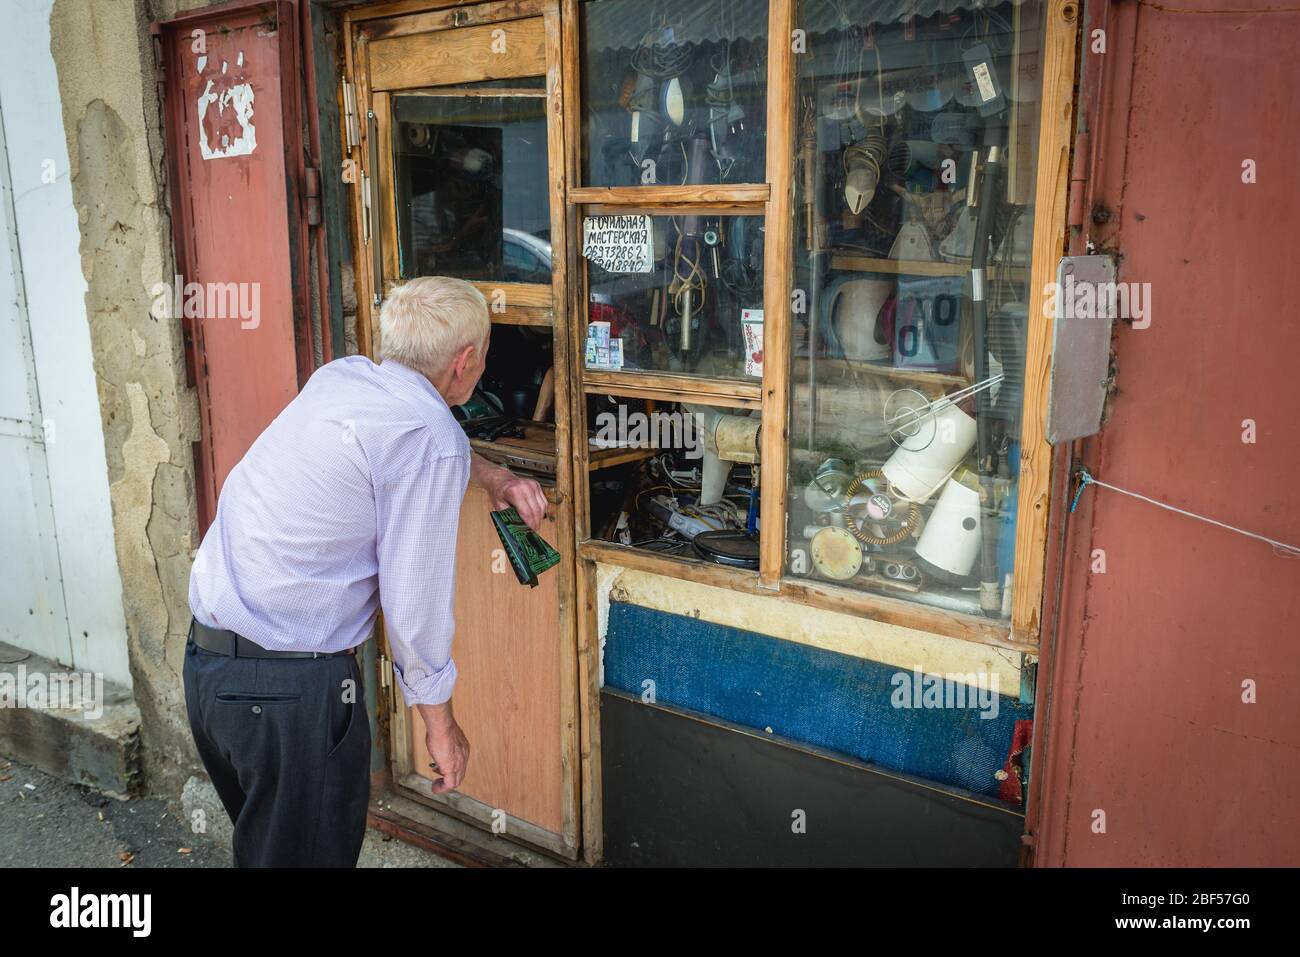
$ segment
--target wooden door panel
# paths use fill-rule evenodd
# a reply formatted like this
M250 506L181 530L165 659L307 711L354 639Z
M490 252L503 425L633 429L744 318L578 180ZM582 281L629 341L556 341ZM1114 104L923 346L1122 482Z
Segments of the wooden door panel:
M500 550L501 544L490 519L491 505L485 490L471 484L462 505L457 562L456 614L457 629L453 653L459 674L454 699L455 715L470 742L471 756L467 776L458 793L554 833L563 828L563 795L560 699L561 656L556 571L543 573L536 588L519 585ZM424 726L415 709L410 710L412 769L421 776L434 781L424 740ZM541 533L550 542L558 541L556 522L548 518Z
M370 84L373 91L449 85L487 80L543 75L546 71L545 27L542 17L526 19L375 40L370 47Z
M468 775L456 793L433 795L424 727L418 713L396 697L392 714L391 756L395 782L410 796L496 830L504 813L505 836L574 858L578 854L579 832L576 647L573 611L572 483L567 402L558 402L556 488L547 489L557 517L546 520L541 534L562 553L562 563L543 574L534 590L517 584L490 520L491 505L483 489L470 485L462 506L457 561L456 634L452 653L460 674L453 699L456 717L471 743ZM375 177L381 274L359 273L361 322L373 344L378 315L371 293L398 281L392 115L393 96L415 92L439 96L438 90L486 80L546 76L545 88L524 84L492 95L546 97L550 236L556 251L551 284L477 283L493 304L505 293L505 311L493 310L493 322L553 326L556 365L562 363L567 350L564 186L567 166L559 56L559 8L556 0L512 0L352 23L350 46L360 117L377 114L362 134L376 139L373 156L367 141L358 154L366 172ZM365 240L361 190L356 191L358 247L375 256ZM557 389L566 381L557 367Z

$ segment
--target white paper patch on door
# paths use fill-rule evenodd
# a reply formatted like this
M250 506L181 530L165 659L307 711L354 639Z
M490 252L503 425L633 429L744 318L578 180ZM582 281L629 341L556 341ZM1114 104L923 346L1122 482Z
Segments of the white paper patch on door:
M653 245L652 218L648 215L609 215L585 217L583 223L583 256L611 273L649 273L653 266Z
M214 91L214 81L210 78L197 102L199 144L202 158L206 160L252 154L256 147L256 133L252 118L254 111L254 91L251 83L233 83L219 93ZM209 140L210 129L215 143Z

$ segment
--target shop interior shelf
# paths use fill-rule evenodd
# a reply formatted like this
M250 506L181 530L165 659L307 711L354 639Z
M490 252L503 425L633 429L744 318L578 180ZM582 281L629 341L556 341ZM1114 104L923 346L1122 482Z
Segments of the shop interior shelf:
M854 250L841 249L831 251L831 269L882 273L887 274L921 276L965 276L970 270L969 264L938 261L916 261L871 257ZM1028 278L1028 268L1021 266L995 265L990 267L990 271L994 276L1020 282Z
M819 382L847 382L865 375L880 377L934 387L941 390L949 388L964 387L970 384L969 380L963 375L900 367L879 363L861 362L840 358L817 358L815 369ZM794 359L794 382L807 383L809 358L805 355L796 355Z

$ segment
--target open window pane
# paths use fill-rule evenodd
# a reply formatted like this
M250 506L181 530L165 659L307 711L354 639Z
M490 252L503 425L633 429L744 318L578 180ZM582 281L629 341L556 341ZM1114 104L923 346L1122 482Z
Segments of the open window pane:
M400 276L404 279L425 275L447 275L474 281L550 283L551 261L545 97L492 92L506 82L515 89L540 84L540 78L483 82L444 92L393 96L393 141Z
M862 0L801 0L795 14L807 48L796 57L796 203L787 572L995 618L1008 618L1014 577L1014 548L1038 118L1041 5L1033 0L995 5L910 3L883 5Z
M582 172L584 186L605 186L758 183L765 182L765 147L767 0L664 0L655 4L637 0L590 0L581 4L581 62L584 127Z
M758 382L762 374L764 217L760 216L637 214L583 217L583 251L588 270L588 334L585 367L591 370L674 373Z

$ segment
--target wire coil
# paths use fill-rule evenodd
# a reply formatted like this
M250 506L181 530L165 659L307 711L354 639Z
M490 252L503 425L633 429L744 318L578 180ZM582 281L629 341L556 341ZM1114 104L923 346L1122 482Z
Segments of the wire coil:
M846 509L844 513L845 526L854 537L861 542L879 547L891 546L897 544L913 534L920 524L921 518L919 506L915 503L910 503L907 516L899 530L888 536L876 536L866 531ZM872 469L855 477L845 491L846 500L851 500L856 493L861 490L866 481L884 477L880 469Z

